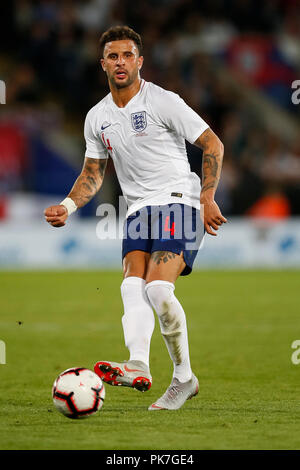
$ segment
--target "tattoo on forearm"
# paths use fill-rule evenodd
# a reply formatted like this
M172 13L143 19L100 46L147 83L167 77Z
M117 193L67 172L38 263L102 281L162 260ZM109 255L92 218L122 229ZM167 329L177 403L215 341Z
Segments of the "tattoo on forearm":
M214 182L205 184L203 184L202 189L201 188L202 193L209 189L214 188L216 188L217 184L217 181Z
M202 193L209 189L213 188L215 189L217 188L220 177L223 155L223 145L217 137L211 130L212 129L207 129L197 140L195 143L203 150L202 167Z
M94 194L94 187L93 187L85 181L84 180L81 184L81 189L84 188L87 192L92 194L93 192Z
M175 258L176 256L176 254L171 252L163 251L157 251L152 253L151 257L156 264L159 265L161 262L166 263L170 260Z
M91 186L95 188L97 188L97 184L95 178L92 176L87 176L87 179Z
M205 176L212 176L216 177L217 175L218 167L218 163L217 159L218 157L217 153L214 153L210 154L204 154L203 157L203 170L205 174Z
M202 189L202 193L208 189L217 187L219 178L219 162L218 160L219 156L217 152L207 153L203 154L203 161L202 168L203 178L202 185L203 183Z
M104 175L107 162L106 160L98 160L94 159L86 158L85 163L83 169L81 173L77 179L69 195L74 201L78 207L82 207L86 204L93 198L100 188L103 180Z

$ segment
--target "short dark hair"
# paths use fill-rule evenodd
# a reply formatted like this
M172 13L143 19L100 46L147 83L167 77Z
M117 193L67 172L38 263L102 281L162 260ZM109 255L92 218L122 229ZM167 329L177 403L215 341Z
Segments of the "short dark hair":
M138 49L140 56L142 53L142 43L141 36L128 26L115 26L110 28L101 35L100 42L101 54L103 55L104 48L106 43L108 42L127 39L134 41Z

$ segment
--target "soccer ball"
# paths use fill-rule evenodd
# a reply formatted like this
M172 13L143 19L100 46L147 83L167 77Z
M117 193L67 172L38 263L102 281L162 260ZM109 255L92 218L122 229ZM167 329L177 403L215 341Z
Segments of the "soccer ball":
M84 368L70 368L61 373L54 382L52 389L52 395L54 404L57 410L69 418L75 419L88 417L94 414L101 409L105 398L105 389L102 380L95 373L88 369Z

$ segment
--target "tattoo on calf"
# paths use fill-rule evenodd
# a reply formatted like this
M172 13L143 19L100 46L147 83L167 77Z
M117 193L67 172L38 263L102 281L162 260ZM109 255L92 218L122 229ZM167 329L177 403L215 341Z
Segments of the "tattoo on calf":
M166 263L170 260L175 258L176 256L176 254L171 252L163 251L157 251L152 253L151 257L156 264L159 265L161 262Z

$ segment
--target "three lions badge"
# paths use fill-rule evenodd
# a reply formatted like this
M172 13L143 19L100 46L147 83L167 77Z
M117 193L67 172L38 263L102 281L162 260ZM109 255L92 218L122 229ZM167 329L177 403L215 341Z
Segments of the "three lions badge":
M145 111L140 111L142 112L136 112L131 114L131 121L133 129L137 132L141 132L145 130L147 126L147 122L146 113Z

